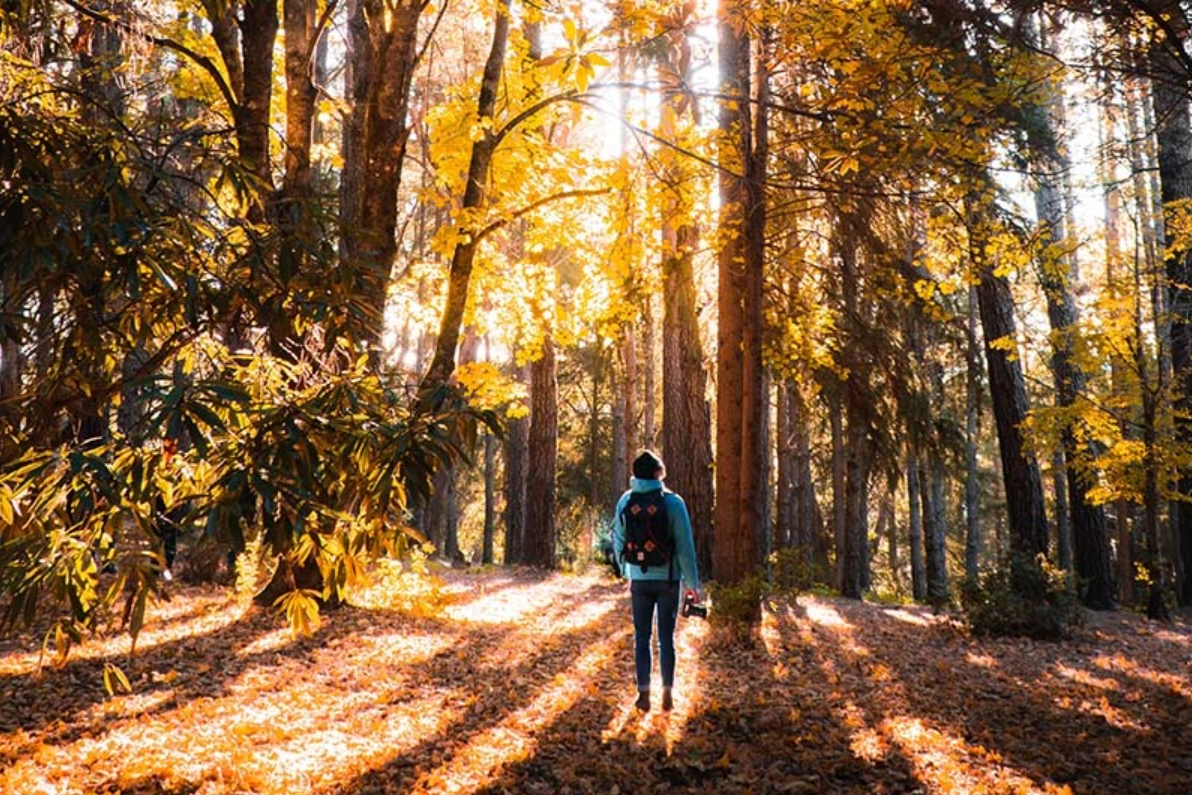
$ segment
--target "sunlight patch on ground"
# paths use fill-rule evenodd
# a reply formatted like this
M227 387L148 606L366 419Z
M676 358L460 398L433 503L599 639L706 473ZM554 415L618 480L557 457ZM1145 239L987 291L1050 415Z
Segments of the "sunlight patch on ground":
M996 658L989 655L970 651L965 654L965 659L969 664L977 667L991 670L997 668L999 664Z
M1097 677L1089 672L1071 667L1059 661L1054 667L1055 672L1060 676L1076 683L1105 690L1116 691L1121 688L1120 682L1114 679Z
M293 641L293 633L287 628L278 628L261 636L237 650L236 655L241 657L250 656L258 656L271 651L276 651L290 645Z
M852 630L852 626L833 606L825 602L817 600L809 600L805 606L805 611L808 619L819 626Z
M1192 685L1189 681L1189 677L1156 671L1141 665L1119 654L1111 657L1103 656L1093 658L1092 664L1111 673L1123 673L1141 680L1154 686L1167 689L1187 699L1192 701Z
M902 608L890 608L882 611L885 615L905 623L923 627L931 626L932 622L923 616L915 612Z
M584 696L601 696L605 683L601 681L600 672L607 667L624 644L624 633L619 633L588 648L568 670L559 673L541 690L529 704L504 718L498 724L471 737L466 747L436 769L423 774L411 789L410 793L469 793L490 785L499 778L506 768L529 758L536 748L536 734L544 731Z
M516 588L507 588L462 604L449 605L443 611L445 617L460 621L490 624L518 624L535 618L539 615L573 599L577 593L593 586L595 581L587 578L565 577L556 577Z

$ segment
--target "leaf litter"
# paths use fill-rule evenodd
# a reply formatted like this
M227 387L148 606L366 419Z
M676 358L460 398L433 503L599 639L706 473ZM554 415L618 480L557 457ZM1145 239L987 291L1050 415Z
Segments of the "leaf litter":
M812 596L770 606L755 637L741 643L697 620L680 619L675 710L635 711L631 630L626 586L600 576L544 575L526 570L443 572L434 597L416 610L375 593L326 616L314 636L296 639L270 612L246 609L215 587L179 587L170 602L153 606L135 656L127 657L127 639L115 633L88 641L63 667L39 670L35 635L0 642L0 794L73 793L160 795L411 793L890 793L1186 795L1192 766L1192 632L1186 622L1158 626L1126 612L1096 616L1064 643L974 639L953 620L918 607L890 607ZM102 681L115 665L132 688L109 696Z

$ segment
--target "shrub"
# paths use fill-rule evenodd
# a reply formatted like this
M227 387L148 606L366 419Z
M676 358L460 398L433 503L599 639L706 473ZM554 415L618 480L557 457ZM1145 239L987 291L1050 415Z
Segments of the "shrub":
M989 636L1018 636L1039 639L1058 639L1066 636L1071 628L1080 624L1083 616L1075 586L1068 574L1054 567L1041 555L1034 559L1021 555L1011 555L1000 562L996 567L981 574L976 581L966 581L961 590L962 605L968 625L974 634Z

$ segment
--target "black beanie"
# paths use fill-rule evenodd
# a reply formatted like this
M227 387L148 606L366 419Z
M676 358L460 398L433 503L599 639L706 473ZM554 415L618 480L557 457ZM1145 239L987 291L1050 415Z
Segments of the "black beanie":
M647 449L641 453L633 462L632 471L634 477L640 479L655 479L659 470L663 469L664 465L662 461L657 455Z

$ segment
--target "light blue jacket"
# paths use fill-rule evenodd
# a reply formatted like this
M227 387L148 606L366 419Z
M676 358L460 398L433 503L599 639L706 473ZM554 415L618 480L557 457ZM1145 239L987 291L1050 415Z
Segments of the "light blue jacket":
M630 489L623 494L615 508L613 526L613 540L615 559L624 576L632 580L656 580L681 579L687 588L699 590L700 586L691 523L684 501L679 495L664 488L661 480L630 478ZM625 533L623 511L632 493L645 493L663 489L664 500L670 532L674 541L674 557L672 566L650 567L645 573L636 565L623 560Z

